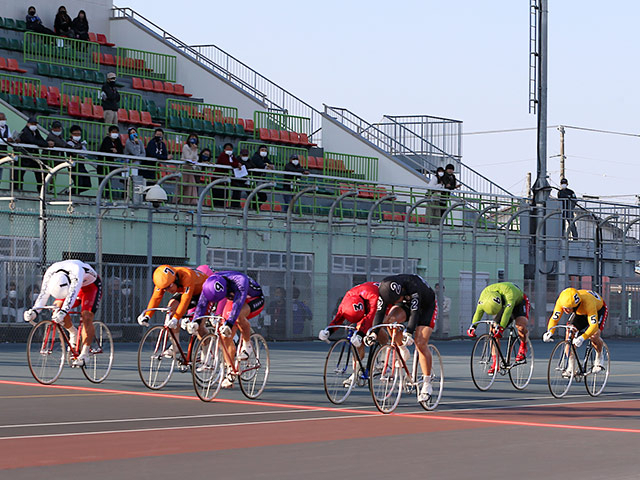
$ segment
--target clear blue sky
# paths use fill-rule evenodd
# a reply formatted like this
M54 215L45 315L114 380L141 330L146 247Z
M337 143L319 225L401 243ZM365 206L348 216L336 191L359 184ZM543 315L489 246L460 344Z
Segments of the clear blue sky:
M191 1L166 7L166 3L149 0L127 0L127 5L188 43L217 45L320 110L323 103L348 108L373 123L386 114L426 114L463 120L465 133L492 130L535 127L535 117L528 114L529 0L401 0L393 2L351 0L306 2L287 0L228 2ZM549 125L561 124L640 134L639 68L635 56L639 43L640 2L628 0L599 1L550 0L549 37ZM638 192L640 138L568 130L566 136L567 174L571 187L580 195L633 195ZM523 193L526 171L535 175L535 131L516 133L468 135L463 136L463 162L496 180L514 193ZM549 157L559 154L559 135L555 129L549 131ZM550 184L559 184L559 159L549 158Z

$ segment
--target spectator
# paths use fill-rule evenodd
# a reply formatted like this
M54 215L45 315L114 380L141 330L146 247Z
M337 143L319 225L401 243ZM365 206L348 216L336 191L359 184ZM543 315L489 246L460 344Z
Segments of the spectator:
M90 188L91 184L91 180L86 169L84 162L80 161L76 161L74 168L75 177L74 181L75 187L73 191L75 195L79 195ZM70 138L67 142L67 148L85 152L87 151L87 143L82 137L82 131L81 127L77 125L73 125L70 129ZM78 158L87 159L86 154L78 154Z
M195 173L191 173L198 168L196 164L199 160L198 149L198 137L194 132L188 135L187 142L183 145L181 161L185 162L184 168L192 172L183 171L179 190L179 194L176 199L180 198L180 203L188 205L197 205L198 201L198 196Z
M145 160L147 161L141 161L141 164L148 167L158 167L158 160L166 160L171 159L165 142L164 141L164 131L160 128L156 128L154 132L154 136L148 143L146 149L146 157L156 159L156 161ZM148 180L156 180L156 171L149 169L142 169L142 176Z
M100 153L101 152L116 154L124 154L124 148L120 139L119 128L115 125L111 125L108 129L108 135L103 140L99 148ZM102 177L106 176L110 170L109 166L101 163L98 167L98 175ZM103 157L102 160L106 163L113 163L119 160L113 157Z
M72 27L73 33L76 39L87 41L89 40L89 27L87 18L84 10L80 10L76 18L72 22Z
M116 87L116 74L112 72L107 73L106 81L103 85L101 95L102 105L104 113L103 117L106 124L117 125L118 121L117 112L119 108L120 95Z
M268 157L268 147L265 145L261 145L248 162L247 167L249 171L256 169L267 170L271 170L275 167L271 163ZM267 193L261 190L257 195L257 202L263 203L267 201ZM258 178L264 176L264 172L250 172L254 178Z
M25 172L24 168L30 168L35 170L34 173L36 178L37 190L39 192L44 180L44 173L42 169L42 164L35 160L31 155L38 155L38 149L24 148L19 149L23 154L20 158L19 167L16 172L18 176L16 180L18 185L22 184ZM43 148L50 146L42 136L38 130L38 122L36 117L32 116L27 120L27 124L19 134L17 140L18 143L33 145Z
M233 146L231 143L227 143L223 146L223 150L217 159L217 165L223 165L232 167L234 169L240 169L241 165L237 158L233 154ZM230 208L240 208L240 202L241 192L238 188L244 186L244 180L232 178L231 183L231 197ZM212 189L212 194L214 197L214 203L224 202L225 197L224 193L224 189L214 189L215 193ZM231 174L234 172L230 172L226 169L218 169L219 173Z
M132 282L129 280L124 280L121 285L120 310L120 321L124 323L134 323L141 310L141 303L139 297L133 294Z
M145 147L143 143L139 138L137 131L134 127L130 127L127 132L128 136L124 148L124 154L131 156L144 157L146 156Z
M442 183L445 189L452 190L460 188L461 185L458 183L454 173L454 166L451 164L447 164L445 168L445 172L442 178Z
M62 125L60 121L56 120L52 122L49 133L46 139L47 142L50 147L67 148L67 144L63 138L63 132ZM51 155L54 155L53 151Z
M64 6L60 6L57 13L55 17L54 26L55 34L60 36L67 37L73 37L72 20L68 14Z
M266 309L266 313L270 316L271 322L269 330L270 335L273 339L284 340L286 331L285 327L286 317L286 303L285 299L286 293L284 288L280 287L275 287L273 298Z
M2 112L0 112L0 156L4 156L4 154L8 151L7 147L7 143L13 141L11 134L10 128L7 124L6 115Z
M43 25L41 19L36 14L36 9L34 6L30 6L27 13L26 18L26 29L38 33L51 35L55 35L53 31Z
M292 294L293 296L292 310L293 322L293 334L299 336L305 335L305 325L310 325L312 318L312 313L308 306L303 301L299 300L300 293L300 289L294 286Z
M568 188L568 179L562 178L560 184L560 189L557 196L562 202L563 216L563 221L567 223L567 227L572 236L573 240L578 238L578 233L576 225L572 221L574 217L574 208L577 197L574 191Z
M289 162L285 165L284 170L286 172L309 175L309 171L305 169L301 166L297 155L294 154L290 156ZM283 187L284 191L292 192L295 190L295 186L298 180L298 177L293 175L287 175L285 179L285 183ZM290 192L286 194L283 194L283 198L284 202L283 209L286 212L293 196Z
M439 338L443 338L448 337L450 332L450 320L451 298L445 295L445 287L442 285L442 304L439 305L436 326L433 333L437 332ZM434 288L436 295L437 300L440 290L440 284L436 283Z
M7 296L3 298L1 303L2 309L0 319L2 323L19 322L19 314L18 310L24 308L24 299L19 298L16 283L12 281L8 283Z
M438 167L435 172L431 177L428 184L428 188L430 189L429 196L433 199L429 204L428 211L429 209L428 217L429 223L433 225L438 225L445 209L447 205L447 199L443 198L443 192L444 186L443 182L445 171L443 167ZM444 194L448 196L448 191Z
M210 149L205 147L201 151L199 155L199 163L211 163L212 157L212 153Z

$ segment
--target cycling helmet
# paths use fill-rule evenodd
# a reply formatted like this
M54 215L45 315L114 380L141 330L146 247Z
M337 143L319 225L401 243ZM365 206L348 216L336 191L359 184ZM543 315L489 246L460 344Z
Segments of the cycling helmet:
M69 293L70 281L69 277L67 273L63 271L58 271L52 275L48 284L48 293L56 299L65 299Z
M478 304L487 315L496 315L503 309L504 303L502 297L499 293L495 291L486 290L481 293Z
M205 265L199 265L196 270L200 272L205 274L208 277L212 275L214 273L209 266Z
M157 267L153 274L153 281L157 288L163 290L167 288L176 281L176 272L174 268L168 265L162 265Z
M386 303L391 304L395 304L402 296L402 286L397 282L393 280L384 280L380 283L379 290L379 297Z
M217 303L226 298L227 294L227 280L222 276L218 274L212 274L204 283L202 289L202 293L209 302Z
M578 290L574 288L567 288L561 292L558 298L558 304L563 308L572 309L578 306L581 300Z

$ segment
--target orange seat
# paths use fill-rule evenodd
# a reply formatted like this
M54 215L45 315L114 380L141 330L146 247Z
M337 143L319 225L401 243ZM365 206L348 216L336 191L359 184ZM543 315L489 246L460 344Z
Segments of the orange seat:
M174 91L176 95L184 96L187 97L191 97L192 95L193 94L186 93L184 89L184 86L180 84L175 84L174 87Z
M141 122L142 125L156 127L161 125L158 123L154 123L151 116L150 112L146 111L142 111L141 114L140 118Z
M132 88L140 90L144 90L143 85L143 80L140 78L136 77L132 77Z
M271 139L268 129L264 128L260 128L259 131L259 136L260 140L266 141L270 141Z
M104 111L102 106L100 105L93 105L92 111L94 115L92 115L95 120L103 120L104 116Z
M154 80L152 90L155 92L159 93L163 93L164 91L164 89L163 82L162 82L158 80Z
M117 115L119 124L120 123L129 123L129 119L128 114L126 109L122 108L119 108Z
M15 59L8 58L7 61L7 70L22 73L26 73L27 71L23 69L20 68L17 60Z
M88 118L89 119L93 117L93 113L92 104L88 103L81 103L80 106L80 116L84 118Z
M149 79L143 79L143 87L142 89L146 91L153 91L153 81Z
M82 117L80 103L79 101L69 101L66 106L67 106L67 111L68 115L75 117Z
M104 65L111 66L116 66L116 61L113 55L111 54L107 54L105 53L103 57L102 62Z
M129 122L132 124L136 125L140 125L142 124L140 116L140 113L136 110L129 110Z
M88 33L89 41L91 42L98 43L97 35L95 33L91 32Z
M164 87L163 89L165 94L173 94L175 93L173 84L169 82L164 82Z

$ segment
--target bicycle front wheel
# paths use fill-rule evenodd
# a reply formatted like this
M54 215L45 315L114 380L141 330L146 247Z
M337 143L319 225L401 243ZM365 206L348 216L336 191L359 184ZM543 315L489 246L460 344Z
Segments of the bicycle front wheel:
M174 369L175 359L172 351L169 350L172 345L171 336L168 329L163 326L157 325L148 330L141 340L138 351L138 369L139 375L144 385L148 388L154 390L158 390L164 387L168 382Z
M419 402L424 409L430 411L435 410L439 403L441 398L444 384L444 375L442 359L438 349L433 345L429 344L428 346L432 357L431 374L432 393L427 401ZM424 378L422 378L417 387L417 394L419 398Z
M584 380L586 389L589 394L594 397L600 395L606 386L610 370L610 363L609 350L605 342L603 340L603 345L602 352L600 356L598 364L595 363L597 354L596 349L592 347L585 363L585 372Z
M270 360L268 347L265 340L260 334L255 333L251 335L250 340L253 348L253 352L248 359L240 362L239 367L239 384L242 391L245 396L250 399L258 398L264 390L267 382L270 369Z
M86 378L93 383L101 383L106 379L110 372L112 366L114 354L112 336L107 326L101 322L93 322L95 334L90 347L90 356L86 361L82 370Z
M522 390L528 386L532 377L534 365L534 350L528 337L527 340L527 349L525 357L521 360L516 360L521 346L521 340L519 337L514 341L508 354L509 371L508 371L511 382L516 389Z
M369 380L369 387L375 405L378 410L383 413L391 413L398 406L402 391L402 367L399 359L400 355L399 349L391 345L384 345L376 351L372 362Z
M577 365L576 359L571 360L572 351L570 342L566 341L561 341L553 350L549 360L547 376L549 391L556 398L561 398L565 396L571 386Z
M491 387L495 380L499 368L497 355L498 351L498 346L496 341L490 334L482 334L476 341L472 350L471 359L471 374L475 387L482 391L486 391Z
M332 345L326 357L323 376L325 393L330 401L335 404L341 404L347 399L353 388L356 382L354 367L355 356L355 350L348 339L340 339Z
M192 376L194 388L197 395L202 401L208 402L213 400L220 390L223 377L225 364L222 349L217 335L213 334L207 334L199 343L194 353L192 367Z
M64 366L66 347L60 327L50 320L43 320L33 327L29 335L27 345L27 356L29 368L33 376L39 383L47 385L54 383L59 377Z

